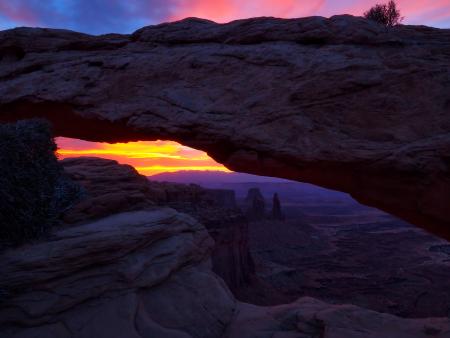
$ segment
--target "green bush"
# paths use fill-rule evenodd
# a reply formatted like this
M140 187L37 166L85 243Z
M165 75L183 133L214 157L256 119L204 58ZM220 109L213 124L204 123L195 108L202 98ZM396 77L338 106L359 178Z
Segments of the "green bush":
M36 119L20 121L16 123L0 124L0 167L2 171L0 178L0 244L18 244L30 239L36 238L48 232L51 227L55 225L61 213L71 205L80 193L80 188L65 175L57 160L55 153L57 148L51 133L49 124L45 120Z
M403 19L400 14L400 12L397 8L396 2L391 0L388 4L378 4L373 7L368 11L364 13L364 17L366 18L384 25L388 27L392 27L396 25L400 24Z

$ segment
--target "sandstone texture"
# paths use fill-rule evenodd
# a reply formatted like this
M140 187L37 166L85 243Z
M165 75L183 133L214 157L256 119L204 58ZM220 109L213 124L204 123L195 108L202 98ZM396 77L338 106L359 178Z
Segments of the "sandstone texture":
M377 210L371 211L352 207L348 208L343 204L329 209L334 213L341 207L342 213L325 215L327 209L322 206L320 214L313 215L317 210L315 206L300 208L305 213L294 218L288 216L283 222L270 220L251 222L249 226L249 245L258 279L272 287L276 292L266 292L248 302L260 305L275 305L291 303L300 297L309 296L329 303L340 304L348 303L378 312L388 313L405 318L448 317L450 300L450 244L444 240Z
M213 243L205 228L192 218L170 209L161 209L157 211L141 211L115 215L99 221L56 232L50 241L19 248L2 254L0 258L0 287L4 294L0 307L0 337L78 337L221 337L226 327L226 322L232 319L236 302L222 280L211 272L208 262Z
M276 337L317 338L404 338L450 337L450 320L446 318L412 320L379 313L348 305L329 305L310 298L303 298L291 304L274 307L260 307L236 301L224 282L211 271L210 258L213 242L206 229L191 217L167 208L151 211L139 211L117 214L92 223L76 226L56 232L50 240L31 244L4 252L0 256L0 289L2 293L0 304L0 336L11 338L63 338L67 337L88 338L155 338L216 338Z
M63 30L20 28L0 32L0 119L4 121L36 116L46 117L53 122L58 135L98 141L120 141L169 139L206 151L215 159L236 171L282 177L308 182L349 193L361 202L380 208L450 239L450 117L450 30L416 26L400 26L389 29L365 19L345 15L328 18L314 17L287 20L268 18L241 20L221 25L210 21L192 18L177 22L145 27L130 35L113 34L94 36Z
M272 211L272 219L277 220L283 220L284 218L284 216L282 212L280 200L277 193L276 192L273 196Z
M212 252L213 271L219 275L233 292L238 294L241 288L254 284L254 264L249 252L248 239L248 226L247 219L237 207L233 190L206 189L194 184L189 185L164 182L149 181L145 176L141 175L131 166L117 163L116 161L92 157L67 158L60 162L70 178L84 188L81 200L65 213L62 219L63 223L67 225L79 224L99 219L115 213L140 210L151 210L163 206L170 207L190 215L202 223L208 230L215 242Z
M258 188L250 188L244 201L245 211L246 215L249 220L259 220L267 218L266 211L266 203L264 198L261 192Z
M132 166L126 165L119 165L116 161L105 159L89 157L82 157L80 158L70 158L60 161L65 171L71 179L79 184L83 189L80 201L70 208L63 216L63 222L69 224L81 223L97 219L117 213L121 212L151 209L156 205L155 200L155 194L149 186L147 178L139 174Z
M379 313L350 305L330 305L312 298L304 297L291 304L271 307L259 307L248 304L239 304L237 315L229 327L228 337L251 338L369 338L407 338L450 337L449 319L445 318L415 319L403 319L391 315Z

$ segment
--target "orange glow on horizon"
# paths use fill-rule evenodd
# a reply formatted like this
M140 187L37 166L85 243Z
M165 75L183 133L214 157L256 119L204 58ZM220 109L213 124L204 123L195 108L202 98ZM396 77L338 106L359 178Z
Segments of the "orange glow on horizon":
M143 175L150 176L164 172L172 172L188 170L209 171L216 171L231 172L227 168L216 162L204 152L184 146L175 142L169 141L143 141L114 144L90 142L79 140L59 137L55 140L58 145L58 154L60 159L84 156L108 158L117 161L122 164L128 164L133 166Z
M215 165L209 166L178 166L174 167L160 166L155 165L155 166L147 166L140 167L138 166L134 168L143 175L147 176L151 176L160 173L166 172L189 171L215 171L232 172L225 167L213 166Z
M174 5L172 12L166 19L168 21L174 21L183 19L187 17L198 17L208 19L216 22L223 23L239 19L254 17L267 16L285 18L295 18L309 16L321 16L328 17L341 14L349 14L357 16L361 16L370 8L378 3L385 3L389 0L363 0L341 1L310 0L306 1L298 0L248 0L244 1L238 0L179 0L176 7ZM450 17L450 0L397 0L398 7L405 18L405 24L429 24L434 21L437 22L446 20L448 21Z
M217 0L213 1L205 0L191 0L182 2L181 1L180 5L169 19L169 21L174 21L190 17L198 17L207 19L222 23L238 19L258 16L295 17L312 15L319 11L325 4L325 0L313 0L306 2L301 2L297 0L263 0L242 2L238 0Z

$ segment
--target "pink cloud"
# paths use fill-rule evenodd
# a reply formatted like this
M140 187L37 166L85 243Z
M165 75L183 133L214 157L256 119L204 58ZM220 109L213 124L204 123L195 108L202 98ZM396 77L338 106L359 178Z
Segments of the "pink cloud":
M244 18L262 16L270 16L286 18L291 18L318 15L327 17L338 14L350 14L360 16L373 5L386 2L389 0L130 0L126 1L116 0L63 0L53 1L31 0L0 0L0 29L23 25L71 29L93 34L112 32L123 33L130 33L145 25L177 20L193 16L209 19L221 23ZM407 24L420 24L444 27L450 27L450 0L396 0Z
M29 25L36 25L38 21L36 16L31 9L31 8L23 3L14 3L6 1L0 1L0 15L1 15L12 21L17 21L24 24Z
M237 19L260 16L271 16L287 18L299 17L315 15L319 15L327 17L338 14L350 14L358 16L362 16L364 12L377 3L384 3L389 0L313 0L309 1L297 0L249 0L245 1L237 0L181 0L173 8L172 15L167 19L170 21L178 20L183 18L192 16L205 18L218 22L226 22ZM450 0L398 0L397 2L403 16L405 16L405 23L430 25L437 21L441 21L450 17Z
M74 139L62 137L57 137L55 140L57 144L59 149L83 150L88 149L99 149L102 147L101 143L97 143L85 141L84 140Z
M326 1L324 0L303 1L293 0L250 0L246 1L234 0L217 0L213 1L207 0L185 0L180 2L175 9L173 15L168 19L171 21L193 16L196 17L206 18L218 22L227 22L232 20L250 17L265 16L271 16L287 18L288 17L295 17L313 15L320 10Z

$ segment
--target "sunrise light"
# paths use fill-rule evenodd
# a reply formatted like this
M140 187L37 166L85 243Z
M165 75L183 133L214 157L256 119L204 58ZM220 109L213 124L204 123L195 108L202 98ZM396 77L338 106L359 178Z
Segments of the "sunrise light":
M150 176L164 172L173 172L185 170L206 171L219 171L228 172L229 170L222 165L216 162L204 152L184 146L178 143L170 141L143 141L111 144L107 143L88 142L81 140L60 137L56 139L58 146L58 154L60 159L83 156L108 158L118 161L119 163L132 165L143 175Z

